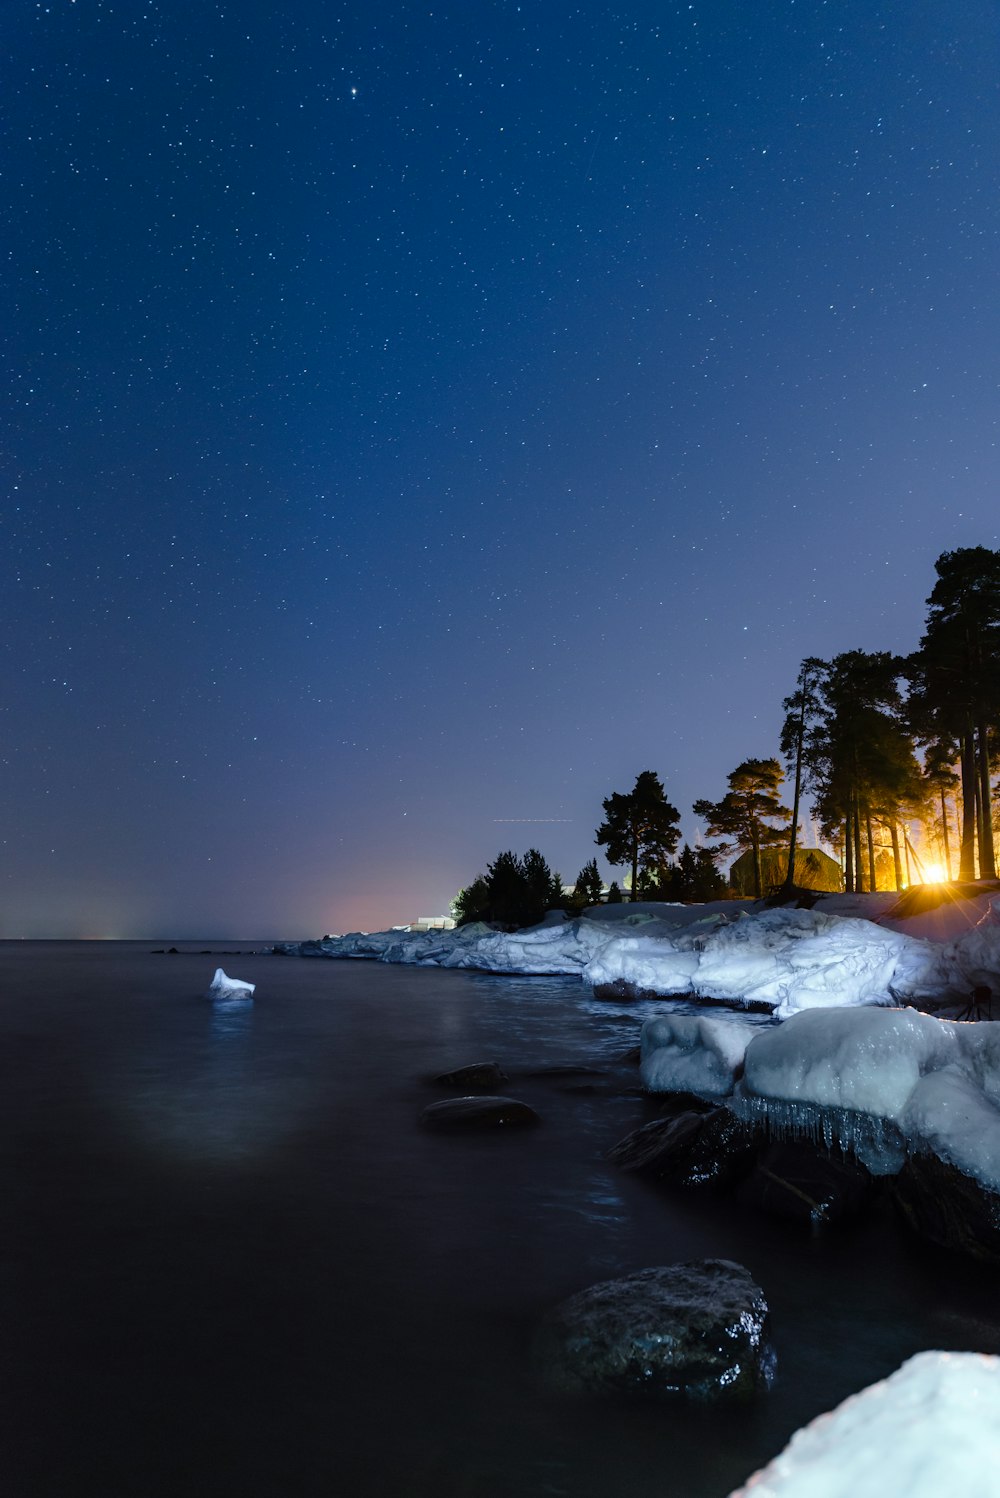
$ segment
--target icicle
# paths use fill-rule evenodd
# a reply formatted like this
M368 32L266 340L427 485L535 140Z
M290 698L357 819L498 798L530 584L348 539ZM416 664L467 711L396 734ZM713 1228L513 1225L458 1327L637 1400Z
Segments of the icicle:
M890 1175L898 1172L906 1157L905 1139L898 1127L890 1120L852 1110L828 1108L815 1104L768 1098L746 1093L739 1084L729 1105L738 1118L750 1124L762 1125L772 1137L801 1140L854 1155L874 1175Z

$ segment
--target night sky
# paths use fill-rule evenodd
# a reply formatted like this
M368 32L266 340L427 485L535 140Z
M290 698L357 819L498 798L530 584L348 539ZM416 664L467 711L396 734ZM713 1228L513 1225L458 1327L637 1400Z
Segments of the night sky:
M1000 8L983 0L767 0L404 3L10 0L2 11L4 346L3 689L0 693L0 936L297 937L436 915L499 849L538 846L569 881L592 855L602 798L655 769L695 839L694 798L717 798L739 760L776 753L782 705L803 655L916 647L940 551L1000 542Z

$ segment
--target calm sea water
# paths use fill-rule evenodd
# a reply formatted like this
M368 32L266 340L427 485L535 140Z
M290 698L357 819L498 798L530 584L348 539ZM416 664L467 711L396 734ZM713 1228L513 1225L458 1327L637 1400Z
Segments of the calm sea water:
M797 1426L928 1346L1000 1351L1000 1303L988 1275L916 1253L887 1219L820 1241L713 1200L664 1194L606 1164L603 1152L652 1113L619 1058L636 1040L644 1008L600 1004L575 980L518 980L362 963L218 956L224 945L153 956L150 944L0 943L0 1158L2 1162L0 1488L12 1498L330 1498L331 1494L441 1498L720 1498L781 1447ZM769 1396L741 1411L553 1402L534 1386L527 1352L533 1328L549 1304L598 1279L705 1255L733 1258L749 1267L771 1303L779 1379ZM507 1091L534 1104L545 1121L537 1130L460 1138L427 1133L417 1125L432 1073L481 1059L498 1059L513 1077ZM253 1005L214 1006L202 997L217 964L259 985ZM595 1091L570 1090L581 1080L528 1074L555 1065L604 1067Z

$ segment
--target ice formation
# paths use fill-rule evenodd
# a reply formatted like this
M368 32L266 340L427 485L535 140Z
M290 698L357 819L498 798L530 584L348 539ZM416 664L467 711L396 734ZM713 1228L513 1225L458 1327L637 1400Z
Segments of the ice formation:
M653 1091L690 1091L707 1098L724 1099L739 1117L764 1120L773 1132L816 1138L852 1150L875 1175L896 1173L909 1152L931 1152L988 1189L1000 1192L1000 1022L960 1023L905 1009L831 1009L800 1012L783 1024L763 1027L690 1015L662 1016L647 1020L643 1028L641 1074L644 1084Z
M643 1027L641 1047L641 1073L645 1086L653 1091L675 1092L688 1091L706 1098L724 1098L733 1092L737 1071L742 1066L747 1047L760 1028L750 1022L702 1016L666 1014L647 1021Z
M984 1354L926 1351L913 1356L888 1378L869 1387L795 1433L785 1450L729 1498L944 1498L947 1494L970 1498L995 1498L1000 1492L1000 1358Z
M255 985L246 981L229 977L222 968L217 968L212 982L208 990L208 998L217 999L252 998L255 990Z

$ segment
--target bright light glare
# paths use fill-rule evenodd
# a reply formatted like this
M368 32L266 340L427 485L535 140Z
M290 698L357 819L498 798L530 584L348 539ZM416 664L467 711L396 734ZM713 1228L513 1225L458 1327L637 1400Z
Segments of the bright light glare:
M924 865L923 872L923 878L925 883L934 883L947 882L950 876L948 871L943 864L935 863Z

